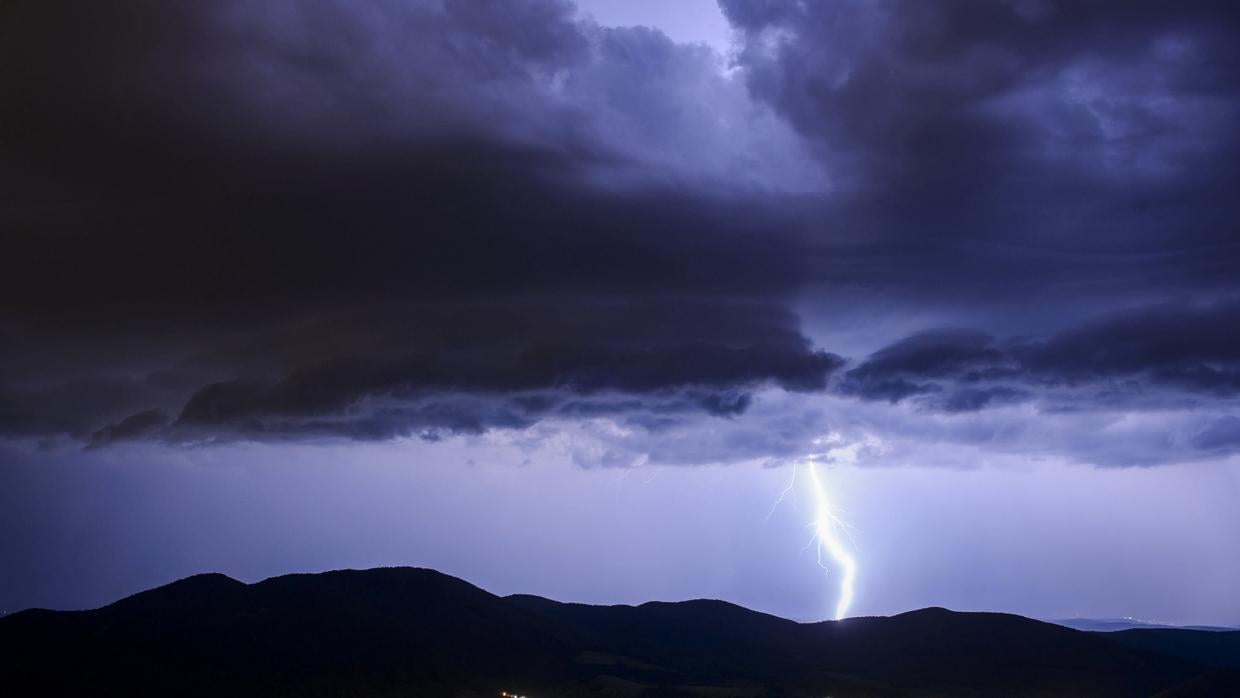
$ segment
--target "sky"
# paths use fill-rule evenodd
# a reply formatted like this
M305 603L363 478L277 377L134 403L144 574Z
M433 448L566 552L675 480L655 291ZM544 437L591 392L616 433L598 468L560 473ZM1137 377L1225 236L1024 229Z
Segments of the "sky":
M628 2L601 0L276 0L205 3L138 0L121 9L56 0L16 1L0 7L0 245L0 613L30 607L87 608L194 573L217 570L248 582L283 573L389 565L430 566L493 590L602 604L717 597L801 621L834 617L852 568L850 615L890 614L932 605L1044 617L1132 617L1168 623L1240 624L1240 233L1240 127L1240 16L1230 3L909 0Z

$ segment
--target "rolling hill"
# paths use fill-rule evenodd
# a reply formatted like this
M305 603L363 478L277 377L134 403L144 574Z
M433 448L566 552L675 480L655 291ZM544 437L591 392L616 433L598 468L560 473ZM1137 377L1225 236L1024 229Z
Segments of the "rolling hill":
M555 696L1054 696L1240 695L1240 680L1232 667L1234 633L1204 633L1221 639L1129 636L1134 633L1191 631L1082 632L1013 615L925 609L895 616L801 624L715 600L597 607L528 596L498 597L456 578L423 568L385 568L283 576L248 585L218 574L197 575L87 612L28 610L0 619L0 689L5 695L188 696L494 696L505 689L532 698Z

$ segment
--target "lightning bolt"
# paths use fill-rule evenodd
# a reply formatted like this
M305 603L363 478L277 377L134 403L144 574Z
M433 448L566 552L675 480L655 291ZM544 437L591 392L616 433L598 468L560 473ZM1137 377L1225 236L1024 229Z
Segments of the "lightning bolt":
M808 471L815 509L815 519L808 525L814 532L804 550L817 545L817 564L829 574L831 569L824 560L824 553L838 566L841 578L839 596L835 609L835 619L843 619L852 605L857 564L855 560L838 536L836 531L848 534L851 527L834 513L823 479L819 473L817 463L809 458L803 464ZM765 524L795 487L800 463L793 463L791 479L773 504L763 520Z
M857 566L854 559L837 535L837 530L846 530L847 526L835 516L826 489L815 462L811 461L807 464L815 504L814 539L817 543L818 565L829 573L830 569L824 561L824 551L838 567L840 575L839 595L835 610L835 619L841 619L845 617L852 603L854 595L854 584Z
M794 463L792 466L792 475L789 484L781 492L779 496L772 505L766 516L762 519L764 524L769 520L779 506L793 489L796 483L797 471L798 466Z

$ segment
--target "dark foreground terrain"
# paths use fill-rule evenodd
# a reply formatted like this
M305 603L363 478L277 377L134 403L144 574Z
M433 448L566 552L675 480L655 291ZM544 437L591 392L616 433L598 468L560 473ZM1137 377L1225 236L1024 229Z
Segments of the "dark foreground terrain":
M714 600L604 607L560 603L533 596L498 597L458 579L426 569L394 568L279 577L248 585L218 574L200 575L136 595L97 610L79 612L25 611L0 619L0 695L163 696L496 696L502 689L534 698L557 696L994 696L1240 696L1240 632L1213 633L1164 629L1092 634L1011 615L926 609L892 617L800 624Z

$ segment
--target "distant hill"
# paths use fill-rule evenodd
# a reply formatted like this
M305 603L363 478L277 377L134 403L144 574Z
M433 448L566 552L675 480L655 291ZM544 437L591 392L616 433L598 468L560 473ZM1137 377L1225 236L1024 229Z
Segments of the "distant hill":
M1156 623L1125 618L1121 619L1106 619L1072 618L1070 619L1056 619L1049 622L1079 630L1097 632L1107 632L1137 629L1161 629L1194 630L1214 632L1225 632L1240 631L1240 627L1235 627L1204 625L1196 625L1180 626Z
M6 695L153 696L494 696L504 689L534 698L585 696L1151 696L1240 696L1240 679L1199 639L1188 641L1188 652L1170 639L1153 642L1111 639L1127 633L1093 634L1012 615L927 609L890 617L801 624L715 600L603 607L561 603L533 596L498 597L458 579L427 569L390 568L277 577L250 586L221 575L200 575L132 596L100 609L80 612L25 611L0 619L0 693Z

